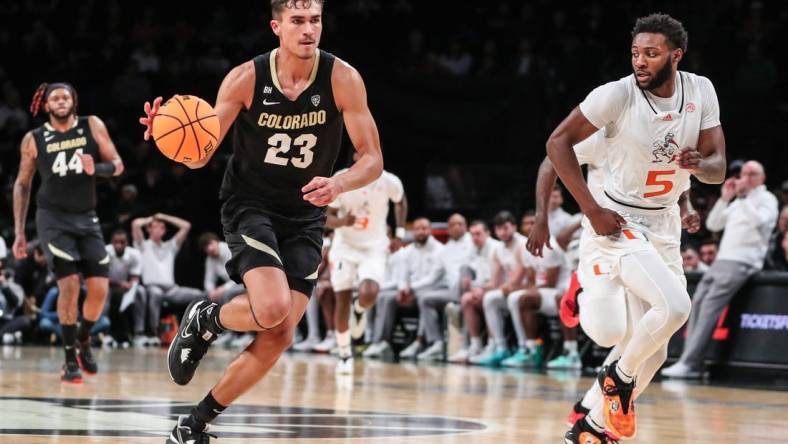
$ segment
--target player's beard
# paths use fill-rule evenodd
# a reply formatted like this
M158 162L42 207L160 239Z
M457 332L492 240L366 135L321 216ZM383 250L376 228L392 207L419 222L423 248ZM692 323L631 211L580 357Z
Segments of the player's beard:
M640 82L635 82L639 88L644 90L651 91L660 87L666 83L670 78L672 74L672 65L669 57L665 62L663 66L657 71L651 79L645 86L641 86ZM636 77L638 72L635 72Z
M50 112L50 117L57 121L59 123L64 123L68 121L70 117L74 114L75 109L75 105L72 105L67 111L62 113L58 113L54 111Z

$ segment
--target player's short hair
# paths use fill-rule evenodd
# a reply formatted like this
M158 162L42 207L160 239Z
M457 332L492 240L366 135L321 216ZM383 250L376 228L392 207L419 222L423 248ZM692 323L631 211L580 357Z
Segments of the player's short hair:
M493 225L496 227L504 225L507 223L512 223L510 224L516 225L516 220L514 216L510 211L504 210L497 213L493 220Z
M531 209L529 209L524 212L521 219L527 217L535 216L535 210Z
M218 236L214 233L210 232L205 232L199 236L198 241L198 246L201 251L204 251L205 249L211 242L220 240Z
M110 239L115 237L117 235L121 235L127 238L128 240L128 235L124 229L120 228L116 229L112 232Z
M272 16L277 19L285 8L295 8L299 2L302 7L309 8L313 2L325 6L325 0L271 0Z
M688 35L682 23L669 15L662 13L653 13L647 16L638 18L631 32L633 39L637 34L644 33L656 33L664 35L669 45L673 49L680 48L683 52L687 52Z
M489 227L487 223L485 221L477 219L478 220L473 220L469 226L469 227L480 226L485 230L483 231L490 232Z

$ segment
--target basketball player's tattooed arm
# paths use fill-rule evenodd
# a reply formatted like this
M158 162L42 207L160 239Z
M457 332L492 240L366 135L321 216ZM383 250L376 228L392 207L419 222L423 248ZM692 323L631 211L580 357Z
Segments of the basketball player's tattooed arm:
M25 231L26 220L30 201L32 184L36 169L36 161L37 153L36 144L32 132L27 132L22 140L20 149L21 155L19 170L14 184L13 193L13 206L15 229L15 239L12 247L13 253L16 259L24 259L27 255L27 245Z
M701 182L709 184L719 184L724 182L727 168L725 154L725 140L722 128L720 125L700 131L697 149L685 147L679 151L677 162L680 168L687 169Z
M107 177L118 176L122 174L124 170L124 166L115 146L110 137L106 126L102 120L95 116L89 116L88 121L91 132L98 145L101 162L96 164L91 155L80 155L85 173L89 175L95 175L101 177Z
M584 178L574 150L573 146L589 137L598 130L583 114L577 106L559 125L553 132L547 142L547 153L555 171L580 206L581 210L589 219L596 234L601 235L612 235L618 233L625 221L618 213L600 206L590 192Z
M332 72L332 84L335 102L343 117L347 132L356 150L360 155L356 162L345 172L331 178L315 177L303 188L304 199L316 206L325 206L334 200L340 193L363 187L378 178L383 173L383 162L378 130L367 104L367 95L364 83L359 73L347 63L337 59Z
M220 123L220 132L216 148L208 153L202 160L183 164L192 169L201 168L206 165L217 151L222 142L242 108L250 109L254 92L255 76L254 65L252 61L247 61L231 70L225 77L220 86L214 108ZM146 116L139 119L140 123L146 126L144 134L144 140L150 140L153 121L162 101L162 97L157 97L152 104L145 101L144 108Z
M401 200L394 205L395 211L395 221L396 225L395 236L398 238L404 238L405 234L405 225L407 220L408 208L408 203L406 195L403 193Z
M529 234L526 246L527 250L533 255L537 257L542 257L544 247L552 249L550 242L550 234L548 223L548 210L550 197L558 176L550 161L549 157L545 157L540 166L538 171L536 187L536 201L535 222Z

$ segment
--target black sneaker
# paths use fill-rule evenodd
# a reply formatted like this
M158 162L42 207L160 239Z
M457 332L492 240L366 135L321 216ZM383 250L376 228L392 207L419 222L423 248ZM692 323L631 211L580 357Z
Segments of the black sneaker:
M182 423L187 418L186 414L178 417L179 420L166 441L166 444L207 444L210 442L210 438L217 438L216 436L208 433L208 424L203 431L195 431Z
M170 376L176 384L185 385L190 382L200 361L206 352L210 344L219 336L208 328L207 318L211 311L219 309L219 305L206 299L192 301L188 306L180 324L178 332L169 347L168 354L168 368Z
M83 379L81 371L79 366L77 362L70 361L66 361L62 368L61 380L63 383L78 384L83 383Z
M618 442L609 437L603 432L596 432L586 420L582 419L576 422L572 428L565 435L565 444L617 444Z
M82 369L86 373L90 375L94 375L98 372L98 367L90 347L90 342L88 339L87 341L79 343L77 354L77 360L79 365Z

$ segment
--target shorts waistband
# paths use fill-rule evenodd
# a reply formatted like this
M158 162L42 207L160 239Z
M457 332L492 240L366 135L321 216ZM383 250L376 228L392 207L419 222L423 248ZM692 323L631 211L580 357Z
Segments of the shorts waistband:
M613 198L607 191L603 191L607 199L607 203L606 207L614 210L645 215L657 215L666 213L671 211L674 206L651 207L647 207L624 202Z

